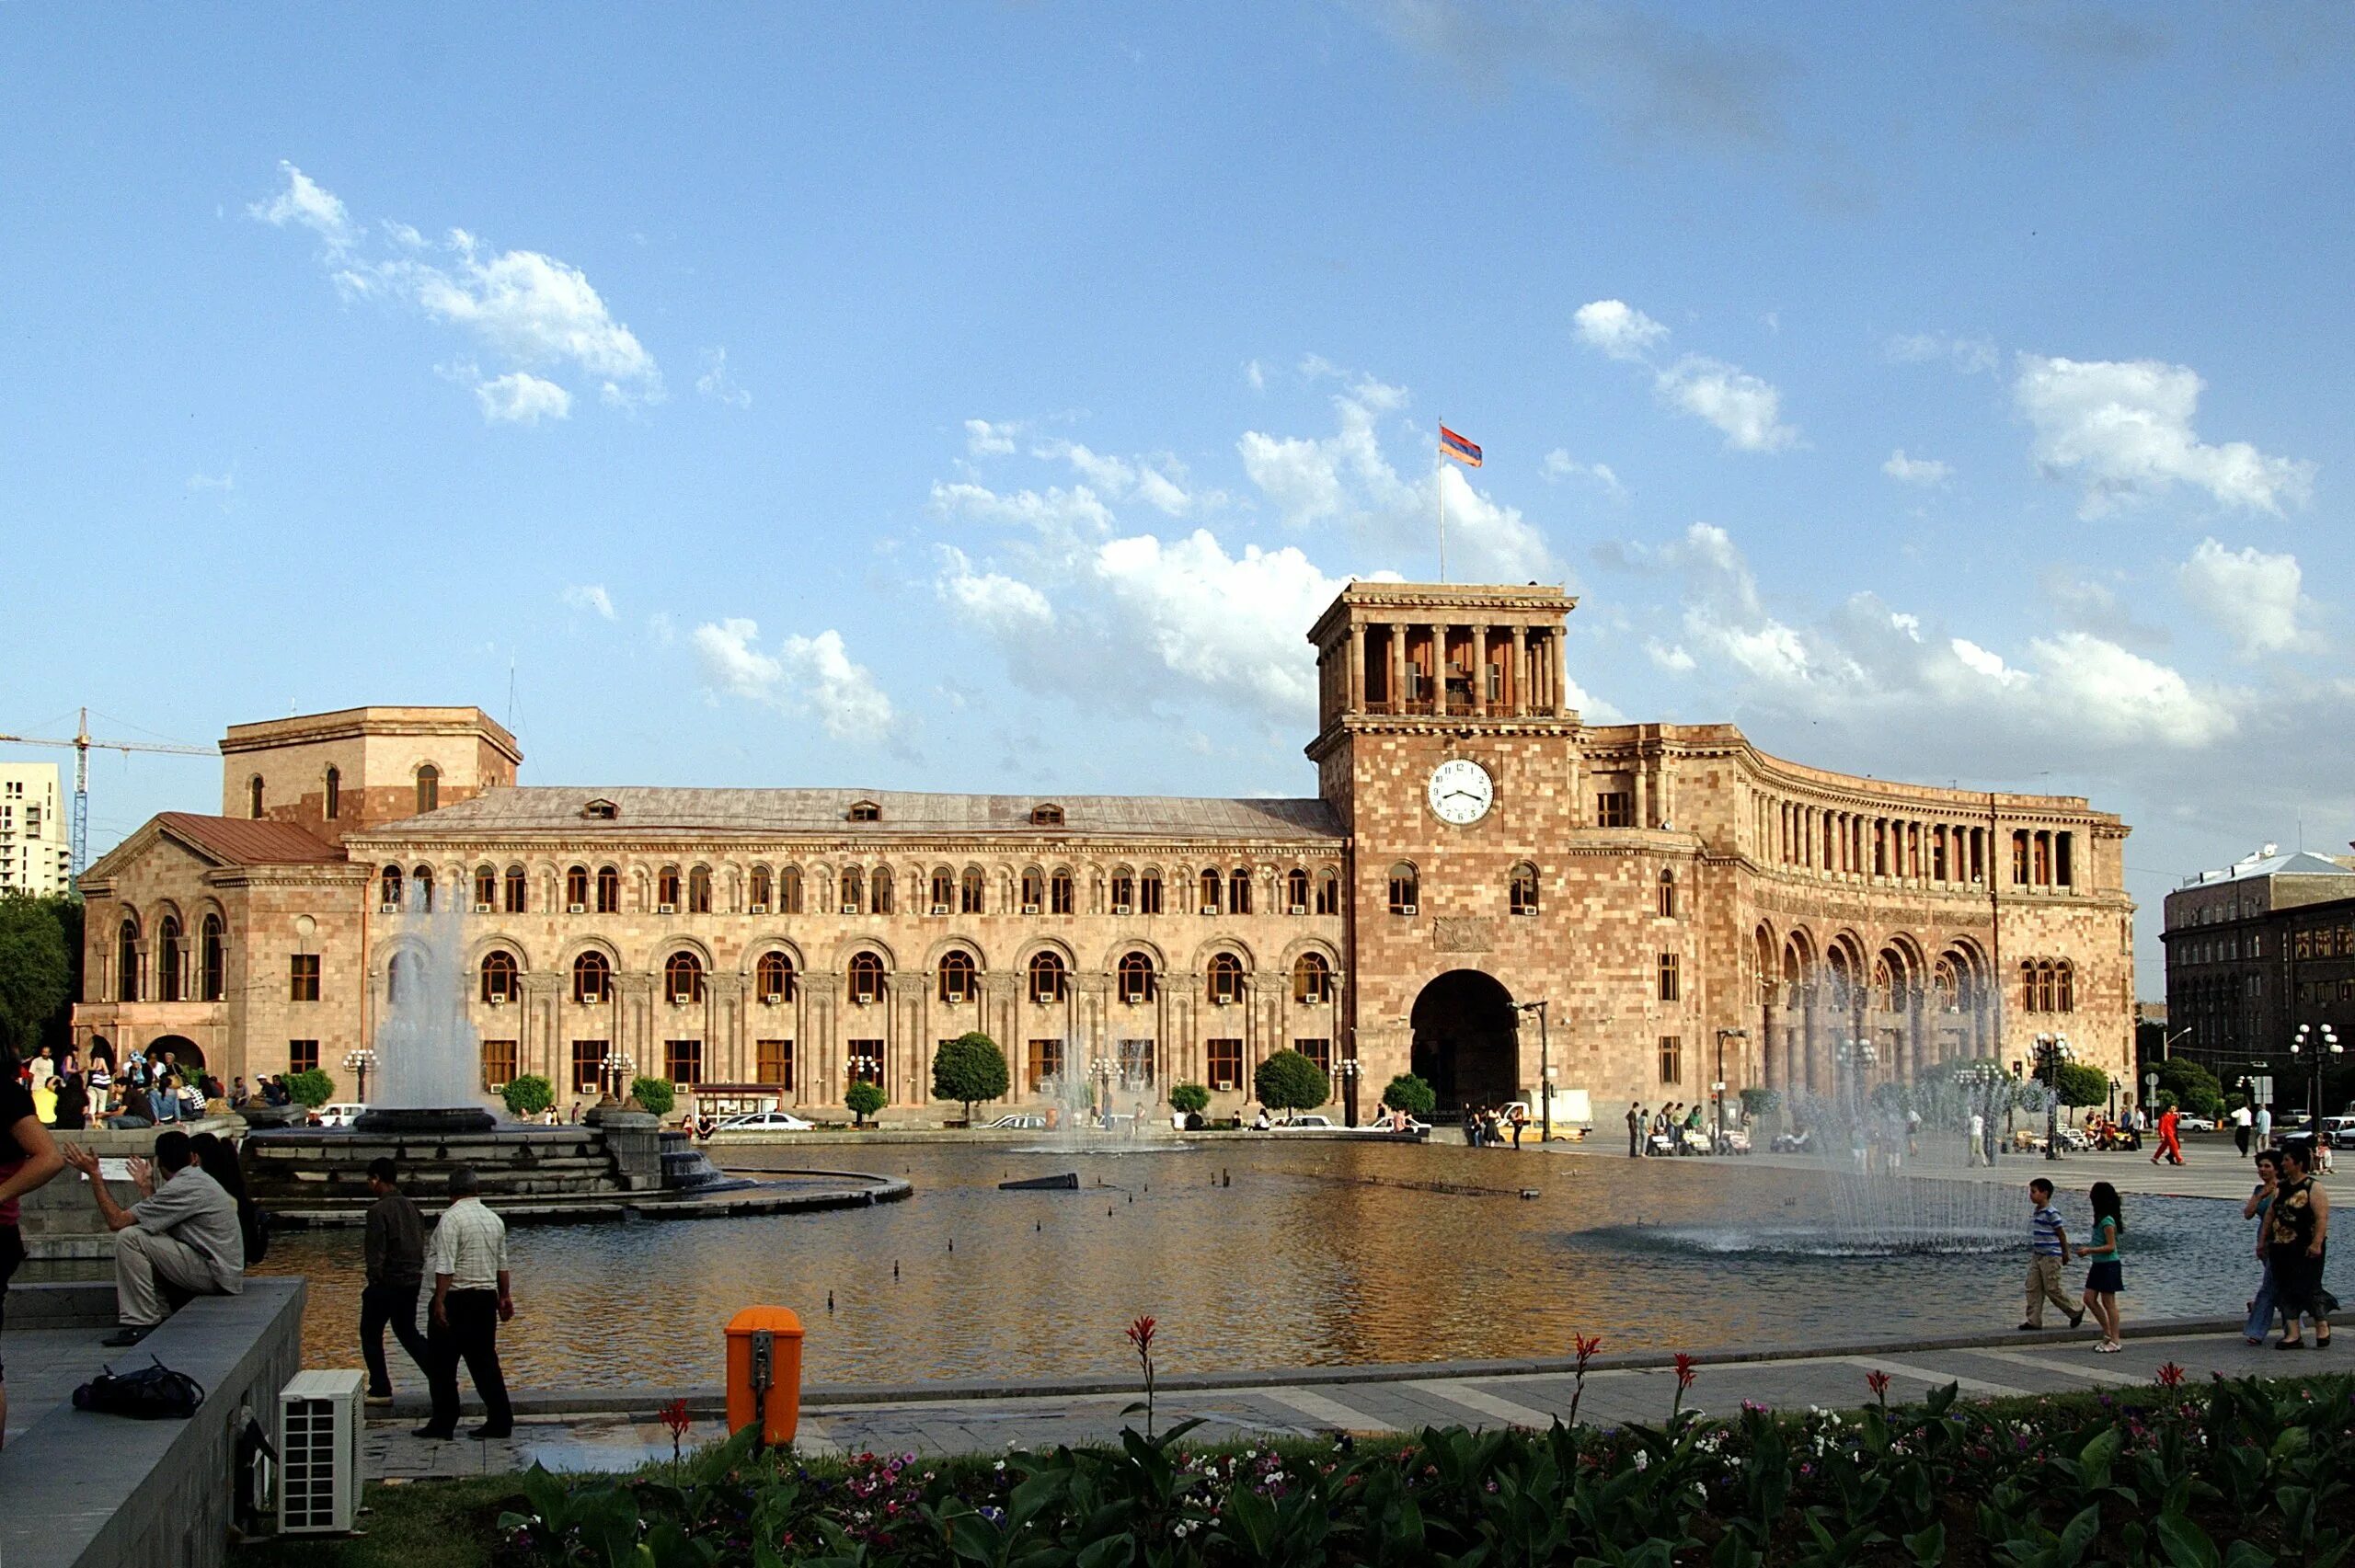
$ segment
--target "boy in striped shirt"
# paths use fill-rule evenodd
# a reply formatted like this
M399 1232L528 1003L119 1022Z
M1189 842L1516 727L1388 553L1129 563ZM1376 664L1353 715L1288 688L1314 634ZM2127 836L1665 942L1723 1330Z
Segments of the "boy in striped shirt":
M2078 1326L2084 1314L2069 1299L2061 1286L2062 1268L2068 1253L2064 1226L2059 1212L2051 1206L2055 1190L2051 1181L2040 1176L2028 1183L2028 1193L2034 1207L2032 1216L2032 1253L2027 1279L2026 1321L2017 1326L2024 1332L2042 1329L2044 1306L2048 1299L2062 1309L2073 1329Z

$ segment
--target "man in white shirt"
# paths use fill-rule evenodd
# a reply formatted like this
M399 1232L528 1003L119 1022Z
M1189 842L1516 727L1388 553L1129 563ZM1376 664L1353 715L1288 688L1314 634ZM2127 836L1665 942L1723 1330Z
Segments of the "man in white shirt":
M454 1437L460 1405L456 1369L462 1358L486 1410L485 1423L468 1431L475 1439L504 1438L512 1433L512 1413L496 1348L498 1324L513 1317L504 1223L480 1200L478 1178L470 1167L458 1166L448 1176L451 1202L438 1221L427 1246L426 1267L434 1283L428 1336L431 1411L428 1424L413 1435L443 1441Z
M119 1329L101 1343L117 1347L136 1345L169 1314L162 1288L167 1285L194 1295L241 1294L245 1264L244 1233L236 1199L200 1166L189 1135L173 1129L156 1137L154 1162L132 1160L130 1171L142 1199L128 1208L117 1203L101 1173L98 1157L86 1147L69 1145L62 1151L67 1163L87 1177L104 1224L115 1234Z
M2245 1158L2249 1154L2254 1117L2249 1106L2244 1103L2234 1106L2231 1114L2236 1150Z

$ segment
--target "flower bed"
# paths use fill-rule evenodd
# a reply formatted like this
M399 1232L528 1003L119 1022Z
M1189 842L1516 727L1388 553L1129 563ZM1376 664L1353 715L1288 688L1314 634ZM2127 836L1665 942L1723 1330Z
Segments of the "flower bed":
M2339 1562L2355 1544L2355 1390L2347 1379L2224 1382L2188 1391L2172 1367L2147 1393L1964 1404L1950 1385L1919 1406L1780 1416L1751 1405L1726 1422L1673 1407L1662 1425L1529 1433L1434 1428L1400 1439L1196 1450L1183 1443L1190 1424L1152 1439L1132 1430L1118 1448L1012 1452L998 1460L925 1461L875 1454L816 1469L752 1448L750 1433L630 1479L563 1480L536 1470L520 1482L526 1505L501 1518L501 1561L552 1564L893 1564L1049 1565L1306 1563L2164 1563L2175 1568Z

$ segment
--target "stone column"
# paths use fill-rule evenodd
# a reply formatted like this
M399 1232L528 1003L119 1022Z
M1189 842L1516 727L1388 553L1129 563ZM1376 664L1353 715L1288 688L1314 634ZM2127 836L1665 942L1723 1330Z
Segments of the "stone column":
M1557 633L1548 635L1550 664L1549 669L1556 716L1560 716L1566 708L1566 695L1568 688L1565 642L1561 635Z
M1353 620L1350 625L1347 655L1346 691L1346 707L1352 712L1364 712L1368 683L1366 677L1364 624Z
M1528 686L1526 672L1528 648L1526 628L1518 624L1511 628L1511 661L1508 673L1509 688L1507 694L1511 713L1515 716L1527 716L1529 713Z
M1473 715L1483 716L1487 714L1488 628L1482 624L1475 624L1471 629L1470 661L1472 665L1471 698Z
M1386 711L1394 715L1405 712L1402 704L1405 690L1405 622L1393 621L1387 624L1388 634Z
M1635 825L1638 828L1648 828L1653 825L1650 814L1648 761L1639 752L1634 760L1632 771L1635 798Z

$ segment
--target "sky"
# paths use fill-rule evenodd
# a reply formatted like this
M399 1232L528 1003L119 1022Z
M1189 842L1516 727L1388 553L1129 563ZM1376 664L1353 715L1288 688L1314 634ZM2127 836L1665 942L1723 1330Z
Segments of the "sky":
M2162 994L2158 901L2184 876L2272 842L2343 853L2355 829L2355 683L2348 671L2350 297L2350 26L2337 9L2003 3L1930 7L1353 3L771 7L9 7L0 14L0 486L17 656L0 669L0 731L63 735L86 704L98 737L210 742L230 723L373 703L478 704L520 735L526 782L1309 795L1314 617L1350 577L1435 578L1442 483L1452 579L1562 582L1576 595L1568 668L1588 720L1733 721L1773 754L1889 778L2084 795L2127 818L2141 994ZM217 763L99 753L92 764L94 854L161 809L215 809ZM1436 473L1440 419L1486 449L1485 466Z

